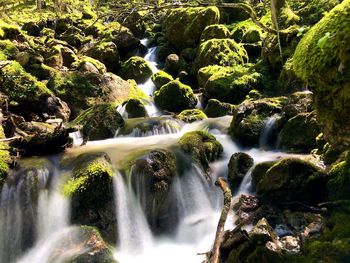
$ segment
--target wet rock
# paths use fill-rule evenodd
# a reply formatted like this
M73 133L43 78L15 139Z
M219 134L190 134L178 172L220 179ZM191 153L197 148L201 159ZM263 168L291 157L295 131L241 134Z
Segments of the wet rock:
M175 54L171 54L167 56L165 60L165 65L164 69L165 71L170 73L174 76L177 76L179 72L184 71L182 70L187 70L188 66L184 59Z
M98 104L84 111L80 114L72 121L72 125L81 126L81 130L83 137L87 140L101 140L110 138L114 137L117 130L124 124L124 120L116 109L116 106L112 103L105 103L103 104Z
M294 152L302 152L307 153L316 147L316 138L320 132L320 126L318 125L316 113L301 113L290 119L283 128L280 133L279 138L279 144L282 149Z
M200 131L192 131L194 132L189 132L185 134L180 138L179 143L181 150L190 155L195 162L202 167L206 173L210 168L209 166L210 162L216 160L220 156L223 151L222 145L218 142L214 136L206 132Z
M113 186L112 178L114 174L111 162L109 156L105 153L85 153L75 157L65 156L61 163L62 168L68 169L72 169L71 179L69 177L63 187L64 194L71 198L71 219L73 224L82 224L97 227L105 238L110 242L114 242L116 238L115 225L116 220L114 203Z
M125 109L128 114L128 118L134 118L147 117L148 115L147 111L143 102L139 99L130 99L126 102Z
M252 242L256 244L260 244L264 245L268 242L270 241L274 242L277 240L277 236L273 229L265 218L261 218L249 233L249 236Z
M135 56L130 58L125 62L121 65L121 70L120 68L119 75L123 78L127 80L128 79L132 79L136 81L138 83L143 83L147 81L152 75L152 70L148 64L144 59L140 57Z
M288 103L283 107L283 111L288 119L297 115L301 113L305 113L310 112L313 110L313 94L310 92L296 92L292 94L291 94L288 100Z
M286 237L282 237L279 241L281 245L282 251L287 254L299 254L301 251L301 247L299 238L292 236L284 236Z
M299 201L304 203L313 204L323 201L326 196L326 178L323 170L310 161L300 158L284 158L269 169L263 176L257 186L257 193L262 197L271 201L284 202L295 201Z
M208 117L213 118L220 117L228 115L233 115L235 110L235 106L232 104L220 102L219 100L214 99L210 99L208 102L206 107L204 111Z
M181 8L172 10L165 20L164 23L164 29L166 38L169 40L170 44L174 46L179 50L189 47L195 47L199 41L202 33L206 26L213 24L217 24L219 20L220 16L219 10L215 7L205 7L201 8L187 8L185 9Z
M240 185L244 177L252 166L254 165L254 161L252 157L247 154L242 152L238 152L238 153L233 154L230 159L228 166L228 180L232 189L237 189Z
M182 111L179 115L176 116L176 118L180 119L180 120L185 122L190 123L201 120L206 119L207 119L207 117L204 112L198 109L194 109L190 110L186 110Z
M197 103L197 99L192 90L189 86L182 84L179 80L174 80L163 86L159 90L154 93L154 98L155 102L161 109L166 110L172 112L181 112L182 110L195 108Z
M268 162L264 162L256 164L252 171L251 178L252 176L252 185L253 189L256 189L256 187L260 181L266 173L276 162L274 161L266 161Z
M141 202L142 208L153 231L157 233L171 232L178 219L172 205L171 186L176 175L176 160L175 156L171 151L163 149L158 149L149 152L144 156L136 160L132 169L132 186L138 196L143 196Z
M248 219L249 218L250 222L253 222L257 216L253 216L252 214L257 211L257 210L260 206L259 201L257 197L253 195L249 195L243 194L241 195L240 195L237 201L233 205L233 210L234 210L237 217L235 224L238 224Z
M155 84L157 90L158 90L163 86L170 82L171 81L173 81L173 77L169 74L163 71L156 72L158 73L153 74L151 78L153 83Z

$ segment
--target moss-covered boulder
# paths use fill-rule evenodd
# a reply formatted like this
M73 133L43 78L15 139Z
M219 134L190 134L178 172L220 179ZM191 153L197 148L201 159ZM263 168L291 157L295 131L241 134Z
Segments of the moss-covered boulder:
M126 81L119 77L111 73L102 74L74 72L58 72L52 77L48 83L48 87L67 102L72 110L72 115L76 116L83 110L87 109L96 104L105 102L120 103L130 98L143 98L147 96L137 87L135 82L131 81Z
M236 42L241 43L254 43L258 42L262 40L264 36L262 29L258 26L249 18L248 20L242 21L235 24L234 24L233 28L231 32L232 33L232 37Z
M205 28L202 33L200 40L200 42L204 42L211 39L225 39L230 38L231 34L227 27L224 25L220 24L216 24L214 25L210 25Z
M172 10L166 18L164 22L164 29L166 37L169 40L170 44L177 48L179 50L189 47L195 47L199 41L203 30L209 25L218 23L220 18L220 14L219 10L215 7L199 7L197 8L181 8Z
M63 191L65 195L71 198L71 210L72 212L71 219L74 224L83 224L97 227L108 241L115 241L116 237L115 228L115 209L113 201L114 197L113 192L113 178L114 174L111 162L109 156L105 153L85 153L75 157L65 156L61 163L62 168L67 169L72 169L71 177L67 180L63 187Z
M169 74L164 71L158 71L157 73L153 74L151 78L153 83L155 84L157 90L158 89L159 89L166 84L173 80L173 77Z
M157 149L151 151L143 156L134 161L131 176L131 180L132 186L138 196L142 194L145 198L142 202L142 208L153 231L157 233L172 232L174 224L178 223L178 218L176 216L176 212L172 211L171 189L176 173L176 157L171 151L164 149Z
M102 41L95 44L89 44L83 47L81 51L81 53L85 55L93 58L98 60L104 64L110 72L117 72L120 66L120 58L119 53L117 47L113 42L108 42Z
M235 105L234 105L227 103L220 102L219 100L214 99L210 99L208 102L204 111L207 116L211 118L221 117L224 116L229 115L233 115L235 110Z
M15 44L14 44L9 40L0 40L0 60L10 60L15 59L19 51Z
M120 76L125 79L132 79L136 81L138 83L143 83L147 81L152 75L152 70L148 63L142 58L137 56L135 56L130 58L122 64L119 73Z
M293 117L301 113L305 113L312 112L314 108L313 98L313 94L310 92L296 92L292 94L291 94L288 99L288 103L283 107L283 111L285 115L288 119Z
M181 112L182 110L195 108L197 103L197 99L192 90L191 87L181 83L179 80L174 80L163 86L159 90L154 93L154 100L157 106L159 106L161 109L173 112Z
M5 61L1 63L0 72L0 91L4 93L8 97L10 104L20 111L31 112L38 114L46 114L55 116L64 120L68 120L70 115L70 111L65 102L54 96L52 91L49 90L44 83L40 82L34 77L26 72L18 62L12 61Z
M175 117L185 122L190 123L201 120L206 119L207 119L207 117L205 113L201 110L197 109L188 109L190 110L185 110L183 111L178 115Z
M245 98L249 91L257 87L259 83L260 74L255 71L252 67L239 65L236 65L232 67L224 67L220 68L216 67L217 71L214 70L210 73L213 73L208 79L204 87L204 93L208 98L212 99L216 99L224 102L236 104L241 103Z
M103 63L96 59L86 56L81 56L83 57L78 57L76 61L72 64L72 68L84 73L98 73L103 74L107 73L107 69L105 65Z
M348 136L350 129L349 107L350 75L349 71L350 63L349 48L348 44L350 36L350 29L349 25L350 17L350 0L345 0L331 11L320 21L307 32L298 45L293 56L293 64L296 75L303 80L308 87L313 90L315 98L315 103L318 114L318 118L323 130L325 138L333 144L348 145L350 141Z
M113 138L118 128L120 128L124 123L123 119L119 113L116 109L116 105L112 103L104 103L95 105L79 114L75 120L71 124L81 126L81 131L84 138L91 140L101 140L109 138Z
M140 99L130 99L126 102L125 109L128 115L128 118L134 118L147 117L148 115L145 105Z
M205 67L210 65L231 66L244 63L248 61L248 56L246 50L242 46L231 39L212 39L202 43L199 47L196 58L194 64L192 68L192 73L196 75L200 68Z
M320 127L317 121L317 117L315 113L301 113L294 117L288 120L288 121L281 131L279 137L279 144L282 149L294 152L302 152L307 153L316 147L316 138L320 132Z
M327 192L326 191L326 177L323 170L312 162L302 158L296 158L284 158L267 170L257 185L257 193L262 197L272 201L284 202L293 201L299 201L305 203L314 204L325 200Z
M8 174L9 168L10 156L9 149L9 145L5 142L0 142L0 187L6 179ZM6 138L4 133L2 125L0 125L0 139L2 140Z
M237 189L240 185L244 177L252 166L254 165L254 159L249 155L243 152L239 152L232 155L228 164L228 181L232 189Z
M177 76L181 71L185 71L188 70L188 65L184 59L176 54L171 54L166 57L165 62L164 70L167 72L168 72L174 76Z
M223 148L221 144L217 141L215 137L207 132L201 131L192 131L194 132L189 132L185 134L180 138L179 143L181 150L190 155L196 164L200 165L205 172L208 172L210 168L209 163L215 160L223 153Z
M333 166L328 175L327 190L328 188L329 198L331 200L335 200L350 199L350 195L349 191L350 185L350 173L349 156L348 156L345 161L343 161Z
M252 182L252 186L255 191L257 185L266 173L276 162L274 161L268 161L266 162L262 162L255 165L253 169L251 174Z
M260 137L265 126L267 118L272 116L277 113L281 112L283 107L287 101L287 97L278 97L274 98L265 98L252 101L251 100L247 100L242 103L237 107L229 129L229 132L232 138L244 146L250 147L259 145Z

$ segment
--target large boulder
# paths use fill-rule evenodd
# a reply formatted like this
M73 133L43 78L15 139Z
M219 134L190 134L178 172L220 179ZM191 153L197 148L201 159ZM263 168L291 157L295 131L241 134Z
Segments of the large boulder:
M174 80L161 87L162 88L154 93L154 100L157 106L159 106L161 109L173 112L181 112L182 110L195 108L197 103L197 99L192 90L191 87L181 83L179 80Z
M62 168L72 170L71 176L66 182L63 187L63 191L65 195L71 198L71 210L72 212L71 219L73 223L94 226L98 228L103 236L109 241L115 241L116 237L115 228L115 219L116 221L114 202L113 182L112 178L114 174L111 162L109 156L105 153L85 153L75 157L65 156L61 163Z
M227 103L220 102L219 100L214 99L210 99L208 102L204 111L207 116L211 118L221 117L224 116L229 115L233 115L235 110L235 106L231 104Z
M86 109L99 103L109 102L114 103L121 103L130 98L143 98L147 96L137 87L135 82L131 81L126 81L116 75L110 73L102 74L104 75L93 73L84 73L74 71L70 72L58 72L49 80L48 87L66 101L72 110L72 114L75 118L81 111Z
M294 158L284 158L267 170L257 185L257 192L261 197L271 201L286 202L293 201L299 201L304 203L313 204L323 201L326 197L326 177L322 168L318 166L313 162L302 158L292 157Z
M129 100L125 102L125 109L128 115L128 118L136 118L147 117L148 115L145 105L142 100L138 99L129 99Z
M8 97L10 104L14 106L19 112L24 112L26 113L31 112L42 115L45 113L50 116L52 115L67 121L70 115L70 111L65 102L54 96L53 92L48 89L44 83L40 82L34 77L25 71L19 63L14 61L2 61L0 67L0 91L4 93Z
M116 109L116 105L112 103L104 103L95 105L79 114L76 119L71 123L74 125L80 125L82 134L85 139L94 140L101 140L111 138L113 138L118 128L120 128L124 123L123 118Z
M179 143L181 150L190 155L196 164L200 165L205 172L208 172L210 168L209 166L210 162L215 160L222 154L223 150L222 145L218 142L214 136L206 132L202 131L192 131L194 132L189 132L185 134L180 138Z
M350 90L350 71L348 70L350 66L349 45L347 44L350 40L350 0L345 0L328 13L314 26L307 32L298 45L293 56L293 64L296 75L303 80L306 85L314 92L315 103L318 114L318 118L324 133L325 139L333 144L344 145L348 146L350 142L349 136L350 128L350 118L348 113L350 110L350 97L347 95Z
M294 152L302 152L307 153L316 147L316 138L320 132L320 127L317 121L317 117L315 113L301 113L294 117L288 120L288 121L281 131L279 137L279 144L282 149Z
M233 189L237 189L245 176L249 170L254 164L254 159L249 155L243 152L239 152L234 154L233 154L230 159L228 166L228 181Z
M174 226L177 222L178 218L175 217L176 213L173 209L172 204L171 187L176 175L176 160L175 156L171 151L163 149L157 149L151 151L145 155L135 160L132 168L131 183L136 194L142 198L145 197L145 200L140 200L147 219L153 231L160 233L166 231L172 231Z
M158 89L159 89L164 85L168 83L173 80L173 77L169 74L163 71L158 71L158 72L152 75L151 79L154 84L155 84L157 90Z
M256 72L252 67L246 66L236 65L232 67L215 67L216 70L211 70L212 75L208 73L209 77L204 86L204 95L210 99L216 99L223 102L231 103L236 104L241 103L249 92L258 86L260 77L260 74ZM203 68L199 71L202 71L209 67Z
M192 72L195 76L200 68L212 65L231 66L248 62L248 56L246 50L242 46L231 39L212 39L202 43L199 47L196 58L192 68Z
M164 22L164 29L166 37L169 40L170 44L177 48L179 50L189 47L196 47L200 39L202 32L206 26L213 24L217 24L220 18L220 14L219 10L215 7L200 7L196 8L181 8L172 10L166 18Z
M188 109L190 110L185 110L183 111L178 115L175 117L185 122L190 123L197 121L203 120L208 118L207 117L206 115L202 110L196 109Z
M265 127L267 119L277 113L281 112L283 107L287 101L287 97L278 97L274 98L266 98L255 100L256 101L247 100L242 103L237 107L232 120L229 130L231 137L242 145L248 147L258 146L259 144L260 138Z
M119 76L120 76L124 79L132 79L136 81L138 83L143 83L147 81L152 75L152 70L148 63L142 58L137 56L133 56L123 63L119 72Z
M224 25L218 24L214 24L216 25L210 25L205 28L202 33L200 40L200 42L204 42L211 39L223 39L230 38L231 34L227 27Z
M14 44L9 40L0 40L0 60L11 60L16 58L19 52L19 51L15 44Z

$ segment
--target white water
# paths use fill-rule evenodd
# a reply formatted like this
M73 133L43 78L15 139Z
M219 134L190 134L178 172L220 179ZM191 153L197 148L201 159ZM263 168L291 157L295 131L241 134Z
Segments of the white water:
M265 125L261 133L259 141L259 147L265 149L274 145L269 145L270 143L269 139L270 141L271 134L274 128L276 123L281 117L279 114L275 114L272 116L268 117L265 121Z

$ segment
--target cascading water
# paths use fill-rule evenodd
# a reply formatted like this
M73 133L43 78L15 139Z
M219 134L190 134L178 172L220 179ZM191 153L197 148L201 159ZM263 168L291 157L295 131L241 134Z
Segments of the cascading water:
M259 147L264 149L268 149L270 147L275 145L271 145L277 142L275 141L276 135L275 137L273 133L276 125L276 122L282 117L278 114L274 114L266 119L265 121L265 125L261 133L259 141Z

